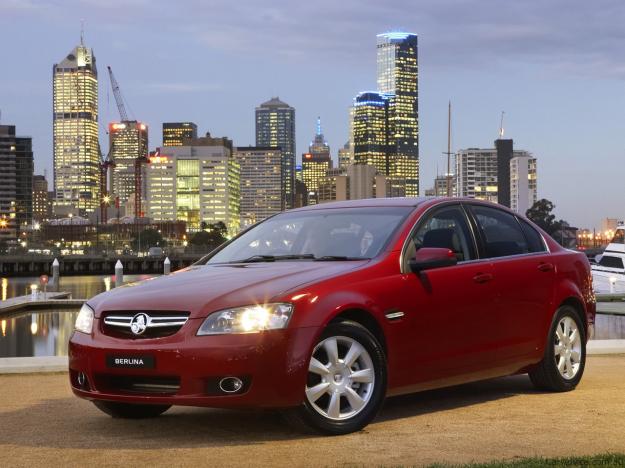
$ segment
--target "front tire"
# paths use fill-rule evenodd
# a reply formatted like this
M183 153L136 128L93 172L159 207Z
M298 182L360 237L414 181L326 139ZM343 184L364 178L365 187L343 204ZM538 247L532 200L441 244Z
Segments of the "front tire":
M172 405L133 404L99 400L94 400L93 402L96 407L113 418L134 419L140 419L157 417L169 409Z
M536 389L561 392L573 390L577 386L581 379L584 371L586 358L586 336L585 329L577 311L572 306L562 306L557 310L550 328L545 353L543 359L534 369L529 372L529 376Z
M373 420L381 407L386 393L387 375L386 360L382 346L371 332L357 322L346 321L330 324L324 331L314 349L310 360L303 405L288 414L290 420L326 434L335 435L346 434L360 430Z

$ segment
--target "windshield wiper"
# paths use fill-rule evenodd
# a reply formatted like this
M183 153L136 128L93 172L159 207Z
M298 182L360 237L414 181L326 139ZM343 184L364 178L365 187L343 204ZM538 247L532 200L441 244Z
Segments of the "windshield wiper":
M264 262L271 262L283 260L316 260L315 256L312 254L294 254L290 255L280 255L276 256L272 255L254 255L245 259L241 260L237 260L229 263L241 263Z

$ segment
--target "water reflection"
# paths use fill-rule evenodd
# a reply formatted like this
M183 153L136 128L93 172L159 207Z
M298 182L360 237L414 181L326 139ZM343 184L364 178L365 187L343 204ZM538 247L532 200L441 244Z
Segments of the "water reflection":
M66 356L69 338L73 330L76 317L78 312L74 310L59 310L41 313L28 313L0 320L0 329L2 334L0 338L0 357L62 356Z
M114 276L108 275L86 275L82 276L60 276L60 290L70 292L73 298L90 298L102 292L110 290L114 285ZM3 278L0 280L2 300L22 295L30 294L30 284L39 284L39 277L15 277L13 278ZM143 280L155 276L153 275L124 275L124 282L131 282Z

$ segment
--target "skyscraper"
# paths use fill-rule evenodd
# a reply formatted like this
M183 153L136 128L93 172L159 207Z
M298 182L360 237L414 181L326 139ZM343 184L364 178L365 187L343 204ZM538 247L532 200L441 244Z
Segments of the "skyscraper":
M389 137L388 120L388 99L385 95L375 92L362 92L355 97L353 108L353 138L353 149L354 153L353 164L367 164L375 167L378 172L383 175L389 175L389 168L388 141Z
M292 208L294 203L295 169L295 154L296 149L295 138L295 109L282 101L278 97L274 97L268 101L261 104L255 111L256 139L256 146L263 147L279 147L282 152L282 180L283 192L282 209Z
M114 122L109 124L109 133L110 155L115 164L112 176L112 193L115 197L119 197L119 202L126 203L138 189L141 190L136 184L142 179L136 177L136 167L138 158L146 158L148 154L148 127L143 123L135 121L125 121L121 122Z
M389 174L393 185L393 179L397 179L397 183L404 186L406 196L419 196L419 134L418 111L418 39L416 34L400 32L390 32L377 35L377 80L379 92L388 97L389 140L388 144Z
M243 228L260 221L281 211L282 189L281 167L282 157L280 148L262 147L249 147L236 147L236 158L240 165L241 200L240 205L241 227Z
M309 144L309 153L302 154L302 179L308 190L308 204L317 204L319 184L320 180L325 177L328 170L332 168L332 162L330 154L330 148L324 137L321 128L321 122L318 117L316 131L313 141Z
M180 146L184 144L184 140L189 139L197 139L197 125L192 122L164 122L162 125L162 134L163 146L171 147L172 146Z
M16 128L12 125L0 125L0 240L14 240L18 238L20 228L25 224L30 225L32 221L32 204L33 162L32 141L31 137L22 137L16 136Z
M350 142L348 141L343 147L338 150L338 162L339 168L345 168L353 163L352 158L352 151L350 147Z
M81 215L94 211L100 205L100 172L99 168L100 156L98 138L98 84L96 62L93 52L84 45L81 38L81 43L77 46L59 63L53 66L53 129L55 209L58 213L77 211Z

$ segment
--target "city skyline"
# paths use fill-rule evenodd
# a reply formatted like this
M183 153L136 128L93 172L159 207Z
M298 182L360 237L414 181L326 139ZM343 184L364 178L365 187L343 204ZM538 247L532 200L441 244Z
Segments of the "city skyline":
M18 125L21 134L32 135L37 174L47 168L51 176L51 150L49 66L78 42L80 18L86 18L85 43L93 49L102 65L113 65L123 90L133 105L134 117L157 129L165 121L187 120L196 122L201 130L231 137L238 147L254 143L253 107L277 94L297 110L297 147L304 148L317 115L323 116L327 141L336 151L348 138L348 108L355 93L375 87L375 34L399 25L420 35L421 193L445 167L441 153L446 147L446 99L454 101L453 149L487 146L496 137L501 109L506 111L506 135L541 159L541 183L538 195L555 201L557 215L579 226L597 225L602 216L624 217L617 200L619 181L613 171L605 171L606 165L618 163L624 149L613 137L622 129L623 92L618 93L622 77L615 55L618 37L604 47L574 41L568 30L585 23L589 13L604 21L606 31L590 30L605 45L615 19L623 17L623 9L614 3L598 11L589 7L562 13L568 22L552 20L555 8L534 3L531 8L508 6L497 11L472 3L452 6L464 20L482 18L481 26L472 29L451 16L452 4L424 2L421 18L400 9L408 4L399 1L381 9L389 15L372 15L373 5L367 1L354 19L327 4L330 24L355 22L337 43L334 35L281 44L266 28L257 30L257 43L252 45L250 32L229 44L218 37L225 25L210 30L211 42L192 40L184 54L167 54L153 46L163 40L145 29L132 27L105 9L83 5L73 13L61 5L52 10L44 1L35 11L20 1L1 6L3 30L23 41L23 34L32 30L55 31L49 40L22 44L19 53L9 49L8 61L17 65L0 78L0 102L3 123ZM235 58L242 63L223 79L204 78L197 63L184 67L195 52L203 51L213 64L225 69ZM117 118L107 78L100 80L100 127ZM330 76L305 76L306 60L323 54ZM220 14L235 32L252 21L248 13L235 20L229 6L219 4ZM271 26L280 20L281 3L272 2L265 18ZM305 11L285 21L284 35L290 37ZM580 184L584 177L589 178L588 190L571 192L567 180ZM264 78L247 72L260 65L274 71ZM441 32L441 25L460 26L453 38ZM154 19L164 12L157 1L146 18ZM208 14L201 5L191 2L199 11L193 25ZM140 55L126 53L131 45L151 51ZM54 22L60 16L67 16L60 29ZM129 6L134 10L144 7L141 1ZM159 145L159 138L152 139L151 149ZM240 9L254 9L254 5L240 5ZM168 73L156 73L163 66ZM101 128L100 141L106 141Z

